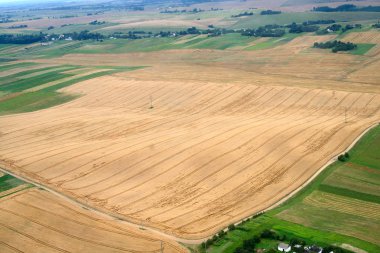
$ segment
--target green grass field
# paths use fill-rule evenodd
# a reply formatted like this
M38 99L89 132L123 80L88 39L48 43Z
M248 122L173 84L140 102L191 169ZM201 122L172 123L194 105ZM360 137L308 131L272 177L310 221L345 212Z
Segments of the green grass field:
M284 36L279 38L270 38L267 40L245 48L244 50L261 50L266 49L273 48L277 46L285 44L290 41L297 37L297 36L301 36L303 34L289 34L289 33Z
M141 52L148 52L175 49L215 49L219 50L232 49L235 47L242 47L247 46L257 38L252 37L242 36L237 33L232 33L217 37L198 36L187 41L182 38L147 38L139 40L125 40L121 39L115 40L108 40L104 42L93 42L74 50L75 53L96 54L103 53L118 53Z
M317 244L321 246L347 244L369 252L380 252L380 229L380 126L377 126L367 133L354 147L350 152L350 159L346 162L336 162L327 168L314 180L297 194L279 207L272 210L239 226L236 230L228 232L227 236L213 244L206 252L213 253L221 252L228 253L233 253L236 248L242 245L243 241L261 233L265 229L271 229L282 235L286 235L287 239L294 238L302 239L310 244ZM263 241L256 247L273 248L278 242ZM201 248L199 251L204 252Z
M289 24L293 22L300 23L310 20L324 20L333 19L339 22L360 22L364 21L373 20L373 23L380 18L380 12L336 12L332 13L314 12L296 12L292 13L288 12L277 15L255 15L239 19L235 24L230 27L235 29L244 28L256 28L260 26L272 24L284 25Z
M34 186L23 181L8 174L0 174L0 199L7 196L26 189L32 187ZM20 185L20 188L16 188L19 187Z
M375 46L377 45L375 44L357 44L357 48L351 51L349 51L350 54L359 55L364 55Z
M48 67L31 70L26 70L20 69L20 72L6 76L2 82L0 82L0 93L1 97L0 110L0 115L28 112L44 109L68 102L78 97L78 96L59 92L59 89L72 85L79 82L95 78L120 72L135 70L142 67L114 67L96 66L88 69L87 71L95 70L99 72L85 74L87 73L85 72L75 74L71 73L64 73L64 71L73 70L82 70L80 66L61 65L61 66ZM26 92L26 90L32 88L37 88L36 90ZM48 86L41 86L48 84Z

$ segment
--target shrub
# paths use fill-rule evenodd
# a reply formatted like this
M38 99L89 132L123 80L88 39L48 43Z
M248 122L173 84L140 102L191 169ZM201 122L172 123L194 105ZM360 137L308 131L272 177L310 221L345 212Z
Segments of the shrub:
M219 238L223 238L226 234L227 233L223 230L221 230L218 234Z
M261 238L272 239L278 239L279 237L276 232L272 231L268 229L264 230L261 234Z
M233 224L232 224L228 226L228 230L231 231L235 230L236 228L237 227Z
M211 246L213 244L213 240L212 239L208 239L205 244L207 248L208 247Z
M346 157L344 155L340 155L339 154L338 159L340 162L345 162L346 161Z

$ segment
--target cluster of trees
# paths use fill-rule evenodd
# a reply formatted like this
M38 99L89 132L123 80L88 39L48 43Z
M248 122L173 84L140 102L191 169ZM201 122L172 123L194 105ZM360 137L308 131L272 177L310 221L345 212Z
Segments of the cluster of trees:
M351 4L345 4L334 8L326 6L316 7L313 8L313 11L322 12L351 12L355 11L374 12L380 12L380 6L373 6L359 7L355 5Z
M205 249L209 247L214 243L219 240L224 238L227 234L224 230L222 230L217 234L213 236L213 237L209 239L205 242L202 242L201 246L203 250L204 249Z
M292 245L292 252L300 253L304 253L307 245L306 241L298 238L288 238L286 235L282 235L273 230L269 229L264 229L260 234L256 235L249 239L243 241L242 245L235 249L234 253L250 253L255 252L257 245L264 239L277 241L288 242L291 247ZM225 238L228 233L222 230L211 238L201 244L201 249L206 249L214 243ZM344 249L334 246L327 246L323 248L322 253L323 252L348 253L350 252ZM237 229L244 230L248 230L240 226L252 219L248 218L236 226L232 224L228 226L228 232L233 231ZM277 249L270 248L272 249L265 249L265 252L270 253L274 253L278 252ZM322 249L319 246L314 245L307 247L310 248ZM258 217L264 213L260 213L251 218Z
M316 48L327 49L332 49L332 52L337 53L335 52L342 51L348 51L357 48L357 45L353 43L349 42L345 42L334 40L335 41L330 41L323 43L317 43L319 42L314 43L314 47Z
M345 153L338 156L338 160L342 162L345 162L349 160L350 156L348 152Z
M265 229L259 236L255 236L247 240L245 240L243 241L243 245L237 248L234 252L237 253L248 253L255 252L256 245L259 243L260 243L261 239L268 239L273 240L284 241L287 239L285 235L282 236L278 234L274 231L273 230ZM268 251L266 252L270 252L272 251Z
M315 32L319 30L319 26L313 25L296 24L294 21L293 23L287 26L289 29L289 33L294 33L311 32Z
M99 21L95 20L89 23L91 25L101 25L107 23L104 21Z
M206 35L207 33L209 37L215 37L223 35L223 34L232 33L236 32L236 31L228 29L222 28L223 29L217 28L215 29L209 29L205 31Z
M209 239L201 244L202 249L208 248L209 247L220 239L224 239L224 238L227 234L228 233L223 230L218 233L219 234L214 235L211 239ZM246 229L242 228L241 225L243 225L251 220L251 218L248 218L244 220L236 226L234 225L236 224L232 224L228 226L228 232L233 231L239 229L237 230L242 230L246 231ZM252 219L256 218L262 215L264 213L262 212L253 216Z
M169 10L165 9L164 11L160 11L160 13L170 14L177 13L198 13L206 11L204 10L199 8L195 8L191 10L185 10L187 9L180 10L176 9L174 10Z
M338 31L343 27L339 24L334 24L325 28L328 30L334 31Z
M373 24L372 27L376 28L380 28L380 21L379 23Z
M78 17L78 15L62 15L64 16L60 16L57 18L62 19L71 18ZM52 17L55 18L57 17Z
M306 25L311 25L326 24L332 24L336 22L335 20L309 20L304 22L301 24Z
M15 21L8 18L1 18L0 21L0 23L8 23L13 22Z
M235 18L245 16L252 16L253 14L253 12L247 12L248 11L235 15L230 16L233 18Z
M243 245L235 249L234 253L250 253L255 252L256 245L261 241L260 237L256 236L254 237L243 241Z
M261 11L260 15L261 14L262 15L274 15L283 13L280 11L267 10Z
M330 32L336 32L341 30L342 29L342 25L338 24L334 24L332 25L325 28L326 29L319 30L315 33L318 35L322 35L327 34Z
M39 41L46 41L50 39L58 40L67 38L71 38L73 40L98 40L96 41L102 40L106 37L105 36L99 33L94 33L87 31L89 30L85 30L80 32L76 32L64 33L62 37L62 35L52 34L48 35L44 34L40 34L42 35L42 39Z
M328 246L323 248L323 252L327 252L342 253L350 253L350 251L334 246Z
M130 31L126 34L125 34L121 32L117 32L113 33L111 37L115 38L124 39L141 39L146 37L150 37L152 34L152 32L138 31Z
M103 14L105 13L103 11L97 11L99 12L89 13L91 12L87 13L87 17L88 16L96 15Z
M74 40L101 40L105 38L105 36L99 33L94 33L90 32L87 30L79 32L65 33L64 34L65 38L70 37ZM54 36L53 34L52 37Z
M26 28L29 26L22 24L20 25L13 25L7 28L10 29L15 29Z
M45 35L41 33L39 34L0 34L0 44L28 44L42 41L43 40Z
M362 25L360 24L351 25L353 24L347 24L346 26L342 28L342 31L343 33L347 31L355 28L360 29L362 28Z
M248 29L241 32L241 35L246 36L265 37L281 37L285 35L285 30L282 26L276 25L265 25L267 26L262 26L256 29Z

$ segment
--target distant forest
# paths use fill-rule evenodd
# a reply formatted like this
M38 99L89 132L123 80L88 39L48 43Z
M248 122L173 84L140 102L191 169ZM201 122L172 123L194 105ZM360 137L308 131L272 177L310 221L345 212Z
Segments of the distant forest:
M316 7L313 8L313 11L320 12L352 12L356 11L369 12L380 12L380 6L371 6L359 7L355 5L351 4L345 4L334 8L326 6Z

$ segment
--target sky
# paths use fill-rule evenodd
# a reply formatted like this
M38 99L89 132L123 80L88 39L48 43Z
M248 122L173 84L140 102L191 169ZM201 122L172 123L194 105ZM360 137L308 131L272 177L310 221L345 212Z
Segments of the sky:
M53 0L0 0L0 4L4 4L4 3L8 4L10 3L14 4L19 3L38 3L55 2L63 2L65 1Z

